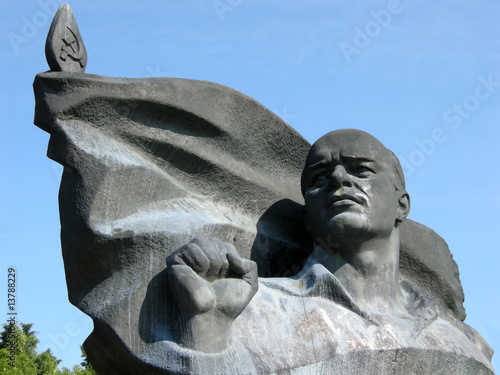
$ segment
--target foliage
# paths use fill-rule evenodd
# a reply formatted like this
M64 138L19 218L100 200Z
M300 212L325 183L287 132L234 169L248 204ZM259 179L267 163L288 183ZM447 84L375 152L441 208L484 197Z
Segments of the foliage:
M49 349L39 354L36 350L39 342L35 331L32 330L33 324L28 324L20 323L19 325L13 324L3 325L3 329L0 333L0 374L18 375L69 375L73 374L82 375L97 375L88 361L85 353L82 347L82 361L80 365L74 365L72 371L65 367L61 370L57 368L61 361L54 356Z

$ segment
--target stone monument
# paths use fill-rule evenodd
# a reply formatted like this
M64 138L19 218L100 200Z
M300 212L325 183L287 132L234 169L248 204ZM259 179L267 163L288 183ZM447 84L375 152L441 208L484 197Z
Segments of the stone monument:
M47 38L46 54L51 71L37 75L34 84L36 101L35 124L51 134L47 155L64 166L59 196L62 248L70 302L93 319L94 329L84 345L93 367L101 374L494 374L490 362L493 351L480 335L465 323L464 298L456 265L444 240L428 228L406 218L411 204L398 158L374 137L362 131L350 129L332 131L311 146L278 117L251 98L227 87L210 82L171 78L125 79L85 74L86 52L70 7L64 4L57 12Z

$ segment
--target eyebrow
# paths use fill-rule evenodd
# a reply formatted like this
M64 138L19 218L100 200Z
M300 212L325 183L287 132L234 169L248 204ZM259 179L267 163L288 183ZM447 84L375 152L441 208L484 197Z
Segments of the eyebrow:
M330 167L331 161L327 160L324 156L323 159L309 166L305 172L306 185L310 185L311 180L312 176L316 170L320 169L326 169ZM360 163L358 164L367 163L373 163L379 166L379 163L375 160L368 158L364 157L350 156L341 156L341 161L349 163Z
M378 163L377 161L369 158L364 157L346 156L341 156L342 161L354 162L361 163Z
M313 171L317 169L324 168L329 167L327 166L331 163L325 159L323 159L311 165L307 168L306 173L307 177Z
M378 163L377 161L369 158L364 157L348 156L341 156L341 158L342 162L347 161L347 162L366 163ZM324 158L323 159L311 165L307 168L307 173L309 173L314 170L318 169L322 167L327 167L332 163Z

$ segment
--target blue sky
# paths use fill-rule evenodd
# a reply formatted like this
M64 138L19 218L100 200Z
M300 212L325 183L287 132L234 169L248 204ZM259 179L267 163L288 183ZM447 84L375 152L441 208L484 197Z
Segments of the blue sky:
M212 81L230 86L254 98L279 115L311 142L332 129L351 127L371 132L399 156L405 167L412 204L410 218L430 227L446 239L459 266L466 297L467 323L477 329L496 350L500 352L500 297L500 249L496 238L500 201L499 154L500 128L500 2L492 0L446 0L435 2L421 0L361 1L316 0L304 1L223 0L183 1L162 0L141 2L74 0L71 4L88 52L87 73L123 77L168 76ZM50 347L68 368L79 362L79 346L91 331L93 322L68 303L60 248L57 197L61 168L46 157L48 135L33 125L34 102L32 84L35 74L49 69L44 56L44 43L58 0L26 0L21 2L3 1L0 8L0 107L3 120L0 129L0 280L4 280L0 321L7 321L7 267L15 267L17 277L17 317L20 322L35 323L43 349ZM500 361L495 355L493 365L500 369Z

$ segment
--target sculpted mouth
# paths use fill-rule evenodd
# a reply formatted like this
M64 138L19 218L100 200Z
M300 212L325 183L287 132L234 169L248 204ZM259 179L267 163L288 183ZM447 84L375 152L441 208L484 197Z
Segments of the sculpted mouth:
M342 206L358 204L362 204L363 200L355 195L343 194L339 194L341 195L331 195L328 200L328 207L338 207Z

